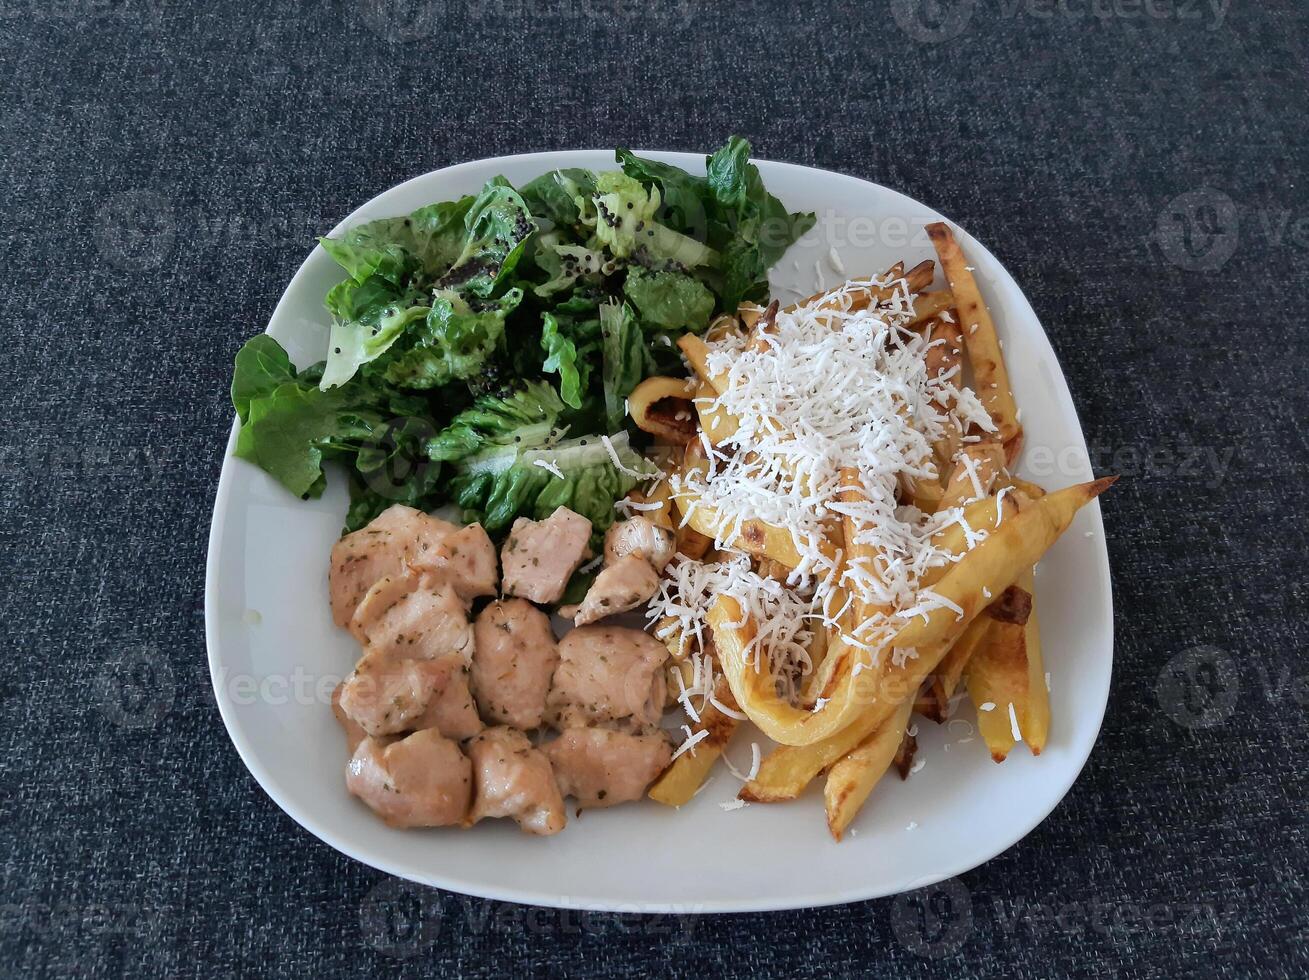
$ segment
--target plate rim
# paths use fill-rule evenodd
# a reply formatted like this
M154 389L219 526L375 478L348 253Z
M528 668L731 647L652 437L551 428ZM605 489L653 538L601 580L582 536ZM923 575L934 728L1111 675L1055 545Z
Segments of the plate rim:
M1105 624L1107 644L1104 690L1094 701L1093 730L1081 759L1068 767L1068 775L1043 811L1031 810L990 854L975 860L969 857L902 887L852 887L781 898L715 899L692 905L635 899L616 901L602 897L570 896L566 899L546 890L495 886L469 879L414 874L325 830L314 814L290 803L278 790L274 777L261 765L236 720L235 709L219 680L224 669L219 656L217 595L222 535L232 488L231 465L239 424L234 415L224 453L212 511L207 545L204 606L206 651L213 694L230 741L255 782L289 818L324 844L367 866L407 881L489 900L542 907L609 912L632 912L637 905L641 914L701 915L779 911L832 906L902 894L962 875L995 859L1029 835L1062 803L1084 769L1099 740L1113 680L1114 639L1113 584L1101 506L1097 499L1081 510L1094 523L1096 571L1103 579L1108 616ZM328 234L337 234L377 199L439 176L448 178L463 170L511 161L528 162L575 154L612 154L611 148L572 148L492 156L456 163L414 176L375 193L338 222ZM1080 447L1086 455L1085 431L1062 366L1045 329L1017 279L987 247L953 219L942 215L969 248L981 251L1012 281L1023 310L1036 324L1068 400ZM803 174L820 173L856 181L901 198L937 215L942 212L896 189L862 177L825 168L752 156L750 162ZM304 273L322 246L316 244L294 271L268 317L264 333L277 321L297 279ZM705 158L701 153L641 149L633 152L685 166Z

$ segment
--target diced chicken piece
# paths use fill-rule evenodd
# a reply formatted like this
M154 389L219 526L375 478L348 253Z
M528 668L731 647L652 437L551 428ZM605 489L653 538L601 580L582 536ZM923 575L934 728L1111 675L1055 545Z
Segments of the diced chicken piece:
M331 703L333 714L343 731L346 741L348 754L353 755L359 744L367 737L367 733L345 712L341 705L341 695L345 685L342 681L333 691Z
M640 630L614 626L583 626L568 632L559 643L560 659L547 702L547 712L556 728L563 729L599 724L640 730L657 724L662 714L665 690L663 664L668 658L668 651L660 642Z
M482 731L484 726L474 703L469 684L469 669L460 661L444 684L435 690L424 712L414 722L412 726L415 730L434 728L446 737L462 741Z
M606 807L639 799L647 787L670 763L673 749L664 733L639 735L594 728L574 728L564 731L559 737L541 748L552 764L561 794L577 798L579 808Z
M386 745L374 738L365 738L347 765L346 782L349 792L358 797L392 827L432 827L458 824L464 821L469 809L472 793L471 763L456 743L433 729L427 729Z
M469 823L483 818L513 817L525 832L542 835L557 834L566 824L563 801L548 758L518 730L502 726L488 729L469 741L467 751L472 763L474 782L474 795Z
M369 650L361 659L352 673L340 687L339 709L371 736L394 734L414 729L418 718L422 717L435 695L447 685L451 676L461 665L460 658L453 656L430 660L418 658L395 658Z
M629 611L645 604L657 592L659 581L658 574L645 558L636 554L628 554L603 569L596 578L574 615L574 624L579 626L595 622L609 616Z
M511 598L490 604L478 616L474 625L475 638L472 669L473 692L482 715L491 723L508 725L525 730L539 727L543 722L551 680L559 660L559 654L548 616L524 599Z
M471 656L472 630L463 601L438 573L428 572L421 575L412 572L404 576L383 578L368 592L351 621L351 631L368 650L396 658L434 659L450 653L459 653L466 662Z
M561 505L545 521L533 521L526 518L517 519L502 550L503 580L503 593L545 604L557 602L562 596L573 573L588 556L591 521Z
M495 595L497 591L497 557L494 546L481 524L473 523L447 536L435 549L412 561L414 569L433 572L445 578L465 603L470 604L476 597Z
M625 556L637 555L643 558L658 572L662 572L676 551L674 537L671 532L654 524L650 519L643 516L636 516L613 524L606 533L604 541L604 559L606 566L614 565Z
M363 528L342 538L332 549L329 576L329 587L333 619L338 626L347 626L360 601L377 581L387 576L399 576L404 574L410 561L420 559L456 530L455 526L410 507L397 504L389 508Z

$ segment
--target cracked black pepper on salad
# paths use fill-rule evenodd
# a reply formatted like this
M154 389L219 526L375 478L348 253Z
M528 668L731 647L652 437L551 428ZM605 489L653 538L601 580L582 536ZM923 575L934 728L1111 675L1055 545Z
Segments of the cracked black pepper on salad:
M684 331L703 332L715 315L767 296L766 272L814 222L814 215L791 213L766 191L746 140L734 137L708 158L705 177L618 149L616 171L553 170L515 189L504 177L493 178L478 194L426 206L407 216L367 222L319 243L347 274L323 300L331 321L326 360L298 370L280 344L267 334L253 337L236 356L231 395L240 421L235 454L258 465L292 492L308 500L324 492L326 459L343 463L351 491L345 531L358 529L395 502L429 511L452 503L494 535L503 535L518 516L542 520L561 504L590 519L598 536L614 521L614 502L632 489L645 466L633 440L642 437L626 417L625 398L646 376L684 372L673 340Z

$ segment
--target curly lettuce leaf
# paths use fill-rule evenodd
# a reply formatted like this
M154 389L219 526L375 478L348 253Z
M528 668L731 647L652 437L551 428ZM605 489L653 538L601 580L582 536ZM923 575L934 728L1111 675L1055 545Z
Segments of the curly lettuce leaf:
M545 313L542 318L543 322L541 344L547 355L542 367L543 372L559 374L559 393L564 403L575 409L582 408L583 392L589 385L590 368L584 357L579 357L579 352L573 339L560 330L558 319L552 313Z
M424 443L424 452L429 459L445 462L457 461L492 446L513 446L523 448L535 448L559 437L558 423L565 406L549 383L532 380L504 398L486 394L475 400L472 406L456 415L449 426Z
M386 354L412 324L430 315L432 309L427 306L411 306L406 308L389 307L382 311L380 317L372 324L367 319L334 321L329 333L329 354L320 385L323 390L337 387L349 381L361 367Z
M236 355L231 390L231 397L239 419L243 424L248 419L250 403L255 399L268 396L282 384L295 381L296 373L288 355L279 343L267 334L261 334L247 341Z
M523 292L515 286L498 299L475 309L457 294L449 291L436 291L431 307L421 319L411 321L401 335L390 343L385 358L370 366L370 374L380 374L387 382L408 389L427 390L441 387L455 380L467 379L475 375L503 342L506 316L518 306Z
M510 276L524 252L527 241L538 227L527 205L505 178L496 177L487 183L466 214L463 246L448 272L440 279L439 286L486 299Z
M719 256L713 249L658 222L656 215L661 203L661 194L657 186L648 187L619 170L597 175L595 203L596 209L595 239L617 258L627 259L654 267L692 268L715 265Z
M550 277L545 283L535 286L533 290L537 297L546 298L576 286L579 281L593 285L618 269L618 263L603 252L576 245L560 242L554 234L539 238L534 255L536 266Z
M320 238L319 242L332 258L340 264L357 284L375 275L395 284L402 284L420 271L431 277L443 274L458 257L464 241L464 220L475 200L471 195L455 201L433 204L419 209L408 216L376 220L352 228L339 238Z
M622 429L626 415L626 398L646 375L650 360L641 328L628 303L611 302L600 305L602 357L602 378L606 418L610 431Z
M590 171L578 168L567 168L549 172L534 179L520 189L520 195L535 218L548 221L560 228L575 226L593 217L591 199L595 192L595 175Z
M721 310L734 311L743 299L761 299L767 296L767 272L796 240L813 226L816 220L813 214L789 213L779 200L767 192L757 166L749 162L750 144L739 137L731 137L726 144L707 159L707 182L713 196L710 202L709 241L723 254L718 269Z
M715 306L715 296L698 280L683 273L668 271L650 271L635 266L629 271L624 284L624 293L634 306L643 326L660 330L686 330L699 333L707 327Z
M506 530L519 515L544 520L559 506L565 506L592 520L595 541L614 521L614 502L631 490L640 479L632 473L654 473L653 467L630 448L626 432L619 432L610 441L624 468L617 468L600 438L594 435L571 440L547 449L521 451L513 447L493 450L459 461L449 485L453 499L464 511L464 520L479 520L492 535ZM550 469L536 463L549 463Z
M704 203L710 192L705 179L690 174L674 165L636 156L627 148L617 148L615 156L624 173L630 177L658 188L663 201L656 215L657 221L675 231L702 240L706 231L706 215Z

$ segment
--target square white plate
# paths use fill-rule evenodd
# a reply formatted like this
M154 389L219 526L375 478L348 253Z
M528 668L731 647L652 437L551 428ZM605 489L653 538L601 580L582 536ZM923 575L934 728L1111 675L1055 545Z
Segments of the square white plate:
M408 879L487 898L564 907L643 912L734 912L806 907L894 894L962 873L1012 846L1040 822L1069 790L1091 751L1105 710L1112 665L1112 609L1108 561L1098 504L1087 506L1037 568L1043 644L1051 677L1052 728L1048 747L1038 759L1019 746L1002 766L992 763L965 704L946 727L917 719L922 768L904 783L890 777L878 785L843 844L830 840L816 790L796 802L723 810L740 783L720 765L701 795L677 812L648 801L584 815L547 840L521 834L509 820L483 823L470 830L390 830L344 790L344 742L329 709L330 692L359 654L354 639L331 624L327 600L328 555L343 522L346 500L343 473L330 473L328 492L317 502L296 500L259 469L232 456L233 430L217 493L208 554L206 616L208 652L218 703L233 742L251 772L273 800L313 835L359 861ZM935 255L921 227L942 216L895 191L852 177L795 165L758 161L767 187L792 210L815 211L820 221L774 269L774 285L783 296L837 283L849 275L878 273L902 258L908 266ZM1019 472L1051 488L1092 478L1084 439L1064 378L1039 321L1013 279L985 247L959 232L1002 336L1028 443ZM531 154L472 162L423 175L382 193L349 216L338 229L477 191L487 179L501 173L517 185L556 167L615 168L610 151L571 151ZM325 356L328 320L321 300L342 274L321 248L315 248L288 286L267 327L301 368ZM752 730L738 735L728 753L740 770L749 768L751 738L767 746ZM705 158L690 154L645 154L703 174Z

